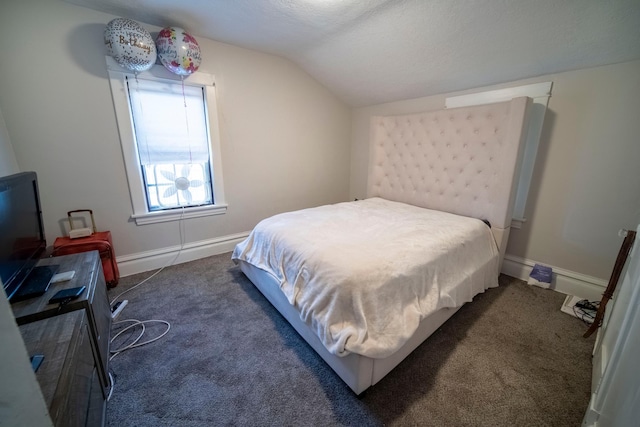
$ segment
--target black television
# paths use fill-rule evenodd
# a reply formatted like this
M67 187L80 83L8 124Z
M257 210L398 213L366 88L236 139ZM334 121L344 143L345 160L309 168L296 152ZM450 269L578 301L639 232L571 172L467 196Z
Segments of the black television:
M8 299L12 303L44 294L49 286L50 280L57 268L36 267L37 261L46 253L46 242L36 172L23 172L0 178L0 279Z

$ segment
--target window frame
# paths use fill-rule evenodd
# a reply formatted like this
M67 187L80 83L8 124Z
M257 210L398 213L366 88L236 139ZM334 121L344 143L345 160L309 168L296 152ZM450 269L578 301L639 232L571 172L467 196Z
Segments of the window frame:
M188 207L156 211L149 211L146 198L146 190L135 140L134 124L128 97L126 81L127 77L135 79L136 74L119 66L113 58L105 56L118 129L130 194L133 213L131 217L138 225L179 220L185 218L191 218L222 214L226 213L227 206L224 192L219 128L215 82L214 76L199 71L182 80L183 84L204 88L205 98L205 112L207 116L209 127L209 138L210 166L212 170L214 204L205 206ZM170 81L174 83L181 83L181 78L170 72L160 65L154 65L150 70L138 73L137 77L142 79L158 81Z

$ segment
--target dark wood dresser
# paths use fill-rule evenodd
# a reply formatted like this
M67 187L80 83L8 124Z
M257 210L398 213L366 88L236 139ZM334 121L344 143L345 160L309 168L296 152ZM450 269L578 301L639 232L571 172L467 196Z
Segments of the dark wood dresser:
M52 284L44 295L12 304L12 309L29 355L43 355L44 359L36 374L53 423L57 426L94 426L105 425L106 401L110 385L108 370L111 314L101 262L97 251L41 259L38 265L59 265L58 273L74 270L75 274L71 280ZM57 291L86 285L86 289L80 297L65 304L48 304L49 300Z

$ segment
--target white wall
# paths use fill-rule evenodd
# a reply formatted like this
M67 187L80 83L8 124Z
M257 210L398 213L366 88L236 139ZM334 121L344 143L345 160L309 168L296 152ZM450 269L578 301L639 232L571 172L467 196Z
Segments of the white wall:
M620 277L620 280L611 300L607 305L602 325L599 330L593 354L592 391L591 399L586 411L582 426L599 426L604 427L637 425L640 418L640 372L637 368L637 358L640 353L640 246L637 237L634 247L630 253ZM640 234L640 225L636 229Z
M633 229L640 218L640 142L640 61L556 74L474 90L403 101L356 109L353 114L350 197L365 197L368 157L369 118L373 115L395 115L444 108L444 99L448 96L544 81L553 81L553 94L550 99L531 188L525 214L527 221L520 230L512 229L506 254L547 264L604 280L609 278L622 240L617 234L620 228Z
M128 219L132 213L113 106L105 67L104 26L115 16L55 0L6 0L0 3L0 54L0 104L21 171L34 170L38 173L48 242L62 234L67 210L93 208L98 228L112 230L117 256L129 255L176 245L179 241L178 223L166 223L137 226ZM260 220L277 212L347 200L349 176L350 111L337 98L291 62L282 58L205 39L194 34L201 46L203 61L201 70L215 75L218 89L225 193L229 208L225 215L186 220L186 242L201 241L248 231ZM160 28L147 26L154 37Z
M0 176L4 176L19 172L18 166L6 126L1 110L0 111Z
M48 413L47 407L29 360L29 356L26 349L5 294L4 290L0 290L0 379L0 425L8 427L31 426L36 427L52 425Z
M47 409L38 384L29 362L29 358L11 309L7 301L5 292L0 290L0 379L0 418L2 426L50 426L51 422L48 415ZM4 176L19 172L9 137L1 111L0 112L0 176Z

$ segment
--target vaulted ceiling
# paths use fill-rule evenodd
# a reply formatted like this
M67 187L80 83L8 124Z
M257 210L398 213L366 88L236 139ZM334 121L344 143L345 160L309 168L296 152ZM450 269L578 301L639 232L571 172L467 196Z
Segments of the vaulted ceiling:
M640 59L640 0L66 0L73 3L154 25L183 27L193 35L283 56L297 64L351 106L361 106L450 92L558 72Z

